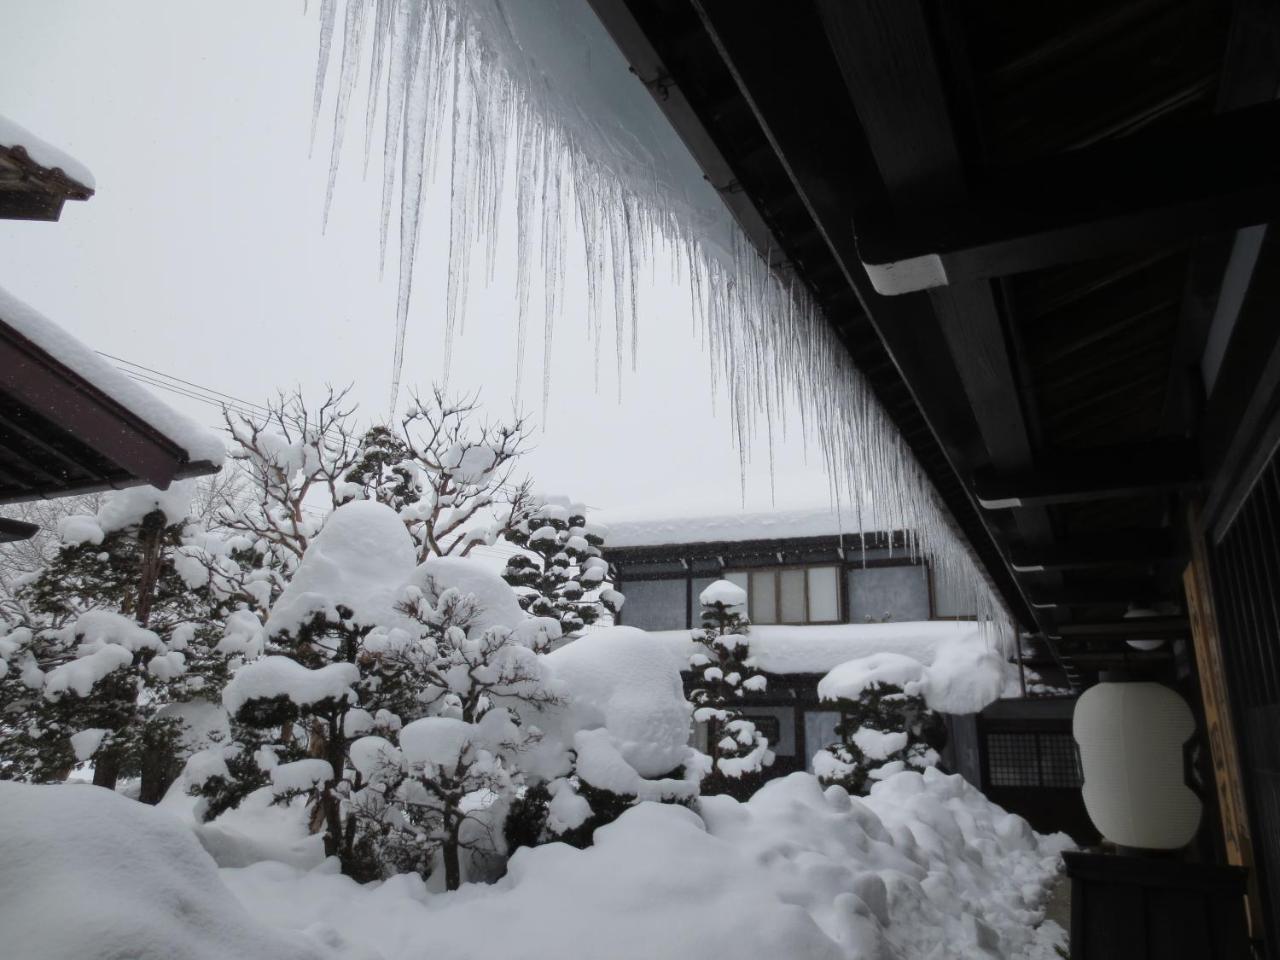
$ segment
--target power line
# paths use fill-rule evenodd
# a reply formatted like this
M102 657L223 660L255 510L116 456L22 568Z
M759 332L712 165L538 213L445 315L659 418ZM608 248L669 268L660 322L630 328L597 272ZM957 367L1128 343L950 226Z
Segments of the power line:
M220 409L229 410L251 420L270 416L272 410L268 407L195 382L101 351L95 351L101 356L114 362L119 370L138 382ZM507 481L496 485L496 489L509 494L516 493L520 486ZM333 434L334 427L324 431L324 435L333 439L344 439L341 433ZM225 430L227 425L221 424L212 429Z

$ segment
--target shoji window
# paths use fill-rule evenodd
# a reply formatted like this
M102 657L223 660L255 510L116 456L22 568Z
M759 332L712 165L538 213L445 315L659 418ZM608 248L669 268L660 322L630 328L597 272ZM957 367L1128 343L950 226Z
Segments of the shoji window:
M790 567L726 573L725 578L747 589L749 599L749 617L754 624L795 624L832 623L840 621L839 570L834 566L816 567Z

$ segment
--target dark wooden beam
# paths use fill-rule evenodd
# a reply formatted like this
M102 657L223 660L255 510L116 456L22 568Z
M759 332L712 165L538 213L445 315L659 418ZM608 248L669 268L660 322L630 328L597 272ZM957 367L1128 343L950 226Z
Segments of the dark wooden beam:
M1086 539L1069 540L1046 544L1013 543L1009 548L1010 563L1020 573L1050 570L1071 570L1126 565L1152 564L1169 560L1174 553L1175 543L1171 531L1132 529L1101 533Z
M50 421L88 447L143 481L165 489L187 462L187 454L172 441L158 434L154 428L45 352L0 318L0 391Z
M997 277L1150 245L1167 245L1201 235L1280 220L1280 103L1275 101L1180 125L1176 130L1154 130L1012 167L986 171L964 199L926 209L901 209L886 201L854 212L859 255L879 294L894 295L976 279Z
M716 50L754 114L826 249L839 267L839 281L857 296L900 375L902 385L928 426L930 437L913 440L941 496L1019 621L1030 627L1036 621L996 546L990 519L982 517L965 485L958 480L981 443L955 367L938 348L939 325L927 299L889 301L876 297L858 259L848 212L885 189L855 111L842 91L839 65L833 62L822 25L808 8L800 7L765 32L757 24L775 15L775 5L763 0L690 0ZM633 0L627 6L638 19L647 15L648 4ZM781 77L776 69L780 58L797 66Z
M55 221L59 219L66 197L56 194L14 189L0 189L0 220Z
M1200 480L1199 457L1195 447L1188 442L1175 440L1083 451L1055 462L1043 462L1034 470L1009 472L982 470L975 473L973 486L980 505L990 510L1062 503L1075 503L1164 493L1196 486Z
M21 541L29 539L37 533L39 529L38 525L8 518L0 517L0 543L8 543Z
M954 84L944 75L924 5L916 0L817 0L817 9L884 186L886 202L897 210L925 212L938 203L966 196L967 186L963 154L952 112ZM1033 463L1032 432L1023 410L1003 318L989 280L976 280L930 290L929 304L977 426L983 448L978 461L1002 470L1026 470ZM1031 509L1019 512L1012 521L1019 537L1029 543L1047 543L1054 538L1047 510ZM964 50L950 49L951 59L964 59Z
M1181 616L1123 618L1116 620L1076 622L1060 624L1055 630L1056 639L1067 641L1115 641L1126 642L1133 639L1177 639L1191 636L1188 618Z
M1126 580L1102 579L1067 581L1051 586L1037 586L1029 589L1029 599L1034 606L1041 608L1128 604L1143 605L1170 599L1175 595L1175 590L1162 586L1152 579Z

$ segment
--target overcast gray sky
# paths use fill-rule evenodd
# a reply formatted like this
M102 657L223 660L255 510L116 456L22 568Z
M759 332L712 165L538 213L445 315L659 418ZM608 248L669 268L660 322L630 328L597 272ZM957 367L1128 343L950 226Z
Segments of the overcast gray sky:
M308 149L318 20L287 0L126 0L0 0L0 112L75 156L94 172L99 193L87 203L69 203L57 225L0 221L0 284L96 348L247 400L261 402L277 387L299 386L313 395L327 383L350 384L368 418L387 410L395 313L395 267L380 281L378 267L378 149L367 182L361 182L363 115L353 118L328 230L321 230L331 122L326 111L313 157ZM492 286L471 288L465 327L450 364L450 387L480 391L495 416L518 402L541 426L527 467L542 489L576 497L605 510L604 519L735 511L741 507L738 461L723 400L713 409L706 356L695 335L688 297L657 263L653 288L643 293L636 372L626 363L619 403L611 337L603 343L598 393L580 285L572 283L553 340L551 401L543 424L541 307L534 308L520 397L513 397L516 356L513 245L505 244ZM403 381L424 388L442 377L447 205L439 184L424 214ZM827 502L821 459L793 437L775 443L778 508L812 506ZM771 509L766 441L759 437L747 473L747 509ZM211 425L219 414L212 408L163 393L172 404Z

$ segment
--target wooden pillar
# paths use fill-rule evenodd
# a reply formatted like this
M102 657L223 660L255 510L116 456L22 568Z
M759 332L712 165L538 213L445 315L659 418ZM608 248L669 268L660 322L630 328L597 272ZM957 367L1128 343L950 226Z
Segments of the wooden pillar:
M1253 861L1253 848L1238 748L1226 679L1225 667L1209 572L1208 548L1202 526L1199 504L1193 503L1188 511L1188 529L1191 540L1191 561L1184 572L1183 579L1202 695L1208 739L1210 746L1226 855L1230 864L1249 868L1247 894L1250 935L1259 940L1264 934L1263 912Z

